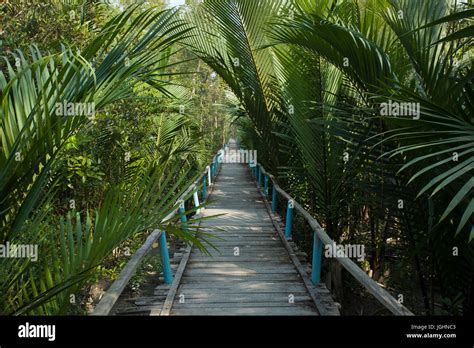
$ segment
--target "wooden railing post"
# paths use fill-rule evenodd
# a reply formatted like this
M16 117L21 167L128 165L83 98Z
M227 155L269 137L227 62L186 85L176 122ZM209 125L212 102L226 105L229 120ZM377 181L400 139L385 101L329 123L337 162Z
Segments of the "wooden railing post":
M166 236L166 232L162 231L160 238L160 248L162 261L163 271L164 283L167 284L171 284L173 280L173 276L171 268L169 254L167 244Z
M275 184L273 182L272 189L272 210L273 214L275 214L277 209L277 192Z
M312 272L311 279L314 285L320 283L320 278L322 262L322 255L323 243L318 237L316 233L314 231L313 246L312 267Z
M286 239L291 239L292 231L293 218L294 202L291 198L288 202L287 212L286 216L285 227L285 235Z

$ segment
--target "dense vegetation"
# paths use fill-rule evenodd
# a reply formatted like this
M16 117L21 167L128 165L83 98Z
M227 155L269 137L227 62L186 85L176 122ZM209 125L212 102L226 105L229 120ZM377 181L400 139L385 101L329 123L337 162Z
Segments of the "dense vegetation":
M267 0L188 1L187 8L164 10L162 2L148 2L121 9L102 1L7 1L1 6L0 66L1 110L0 137L0 243L39 244L40 262L23 259L0 260L0 314L62 314L76 311L71 297L102 276L101 270L119 247L134 246L174 208L173 203L236 127L240 141L246 148L258 150L258 159L321 224L335 242L366 245L367 257L359 265L417 314L472 314L474 307L474 190L474 120L472 4L451 0ZM351 297L366 296L335 262L325 261L324 279L344 309ZM64 101L95 104L94 117L56 115L56 103ZM295 240L310 253L312 235L303 221L296 219ZM194 241L192 235L173 228L175 236ZM406 113L390 107L410 107ZM54 28L49 23L51 16L56 20Z

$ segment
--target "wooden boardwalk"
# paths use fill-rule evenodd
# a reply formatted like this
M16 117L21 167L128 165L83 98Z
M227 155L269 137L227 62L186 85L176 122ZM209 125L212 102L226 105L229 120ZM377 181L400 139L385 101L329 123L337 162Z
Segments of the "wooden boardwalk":
M298 202L279 186L274 177L258 164L253 174L267 184L271 183L273 200L279 195L288 203L284 228L280 216L271 212L275 210L277 200L270 203L256 183L247 164L228 163L237 152L236 142L231 140L225 148L231 150L223 156L221 151L213 157L212 163L188 188L175 203L179 203L191 194L194 206L199 207L199 198L196 189L200 189L202 184L203 196L207 197L206 209L201 209L201 214L211 219L201 221L202 230L219 238L211 240L217 250L210 249L210 256L191 246L176 249L170 261L165 231L156 229L150 234L144 244L136 252L95 308L92 315L175 315L284 315L288 316L307 315L340 316L339 304L335 302L321 277L323 246L336 244L316 220ZM142 260L155 244L159 245L163 268L163 283L157 286L152 294L117 301ZM345 254L334 258L328 262L337 262L386 308L395 315L414 315ZM294 209L304 218L313 231L313 249L311 264L307 260L306 253L299 251L295 243L286 239L285 235L291 238ZM183 207L170 213L164 220L169 222L180 213L182 223L186 223ZM207 184L210 191L209 197L205 193Z
M270 216L252 178L247 166L243 164L223 163L210 197L211 202L203 212L204 216L226 214L211 220L204 221L202 225L219 228L210 233L222 239L212 239L212 243L217 247L218 251L210 249L211 255L205 255L195 248L190 250L189 258L173 300L169 315L318 315L318 311L303 280L273 224Z
M194 247L178 248L170 261L165 232L157 229L150 234L145 242L130 260L96 307L92 315L178 315L285 315L289 316L304 315L340 315L339 306L334 300L320 277L323 256L322 246L335 244L316 220L293 198L278 185L273 176L259 164L254 173L262 180L262 176L272 183L272 200L279 194L288 202L287 223L284 228L280 216L272 214L268 199L263 199L263 193L257 186L247 164L226 163L226 159L236 152L236 143L230 141L230 156L225 156L216 177L222 153L215 155L211 164L191 186L183 193L182 198L192 193L195 207L200 204L196 189L203 181L208 184L213 181L205 209L200 210L204 217L219 216L201 221L203 230L219 238L210 240L218 250L209 249L210 255L204 254ZM152 294L117 301L141 261L158 241L163 265L163 284L158 285ZM388 292L373 280L354 262L347 256L333 258L332 262L337 262L386 308L396 315L414 315ZM306 253L299 251L294 243L286 240L285 235L291 236L293 210L298 211L313 230L313 252L311 265L307 262ZM177 210L166 217L166 221L181 213Z

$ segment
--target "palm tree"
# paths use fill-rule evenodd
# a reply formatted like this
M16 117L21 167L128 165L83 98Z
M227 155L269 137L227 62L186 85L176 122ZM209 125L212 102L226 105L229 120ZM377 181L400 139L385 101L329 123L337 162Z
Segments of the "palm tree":
M184 40L193 51L221 76L235 95L250 122L244 122L248 140L259 152L259 160L273 172L277 172L285 187L305 203L336 241L353 240L353 234L368 228L371 234L372 270L383 257L388 232L397 237L400 232L412 253L426 311L434 313L434 298L429 298L426 287L426 273L433 273L440 283L442 295L452 299L461 296L466 308L472 308L473 252L470 242L473 237L472 122L472 49L468 45L472 28L465 25L472 10L459 12L455 1L445 2L399 0L381 1L354 1L310 0L298 2L231 0L227 1L208 1L197 6L188 17L201 34ZM380 105L389 101L420 104L420 119L381 116ZM430 260L432 267L423 266L423 258ZM463 255L453 258L453 248Z
M131 173L130 179L109 188L100 207L85 216L73 210L58 221L49 214L57 187L51 170L68 139L94 120L80 115L67 116L57 113L58 103L92 103L98 112L114 102L133 97L134 87L147 84L167 94L168 83L162 77L174 42L187 36L190 28L176 16L176 10L157 11L153 9L139 11L139 6L134 6L113 17L93 40L79 53L65 47L61 53L44 56L35 47L31 48L31 61L20 50L4 58L7 68L6 73L0 71L0 85L2 92L0 132L0 209L1 243L38 245L40 262L34 262L29 259L5 259L0 266L0 301L2 314L59 314L66 313L74 297L107 255L129 237L140 232L162 227L161 220L177 208L174 203L192 181L193 174L185 172L178 163L168 164L151 161L140 170ZM185 239L194 240L191 234L173 228L174 233Z

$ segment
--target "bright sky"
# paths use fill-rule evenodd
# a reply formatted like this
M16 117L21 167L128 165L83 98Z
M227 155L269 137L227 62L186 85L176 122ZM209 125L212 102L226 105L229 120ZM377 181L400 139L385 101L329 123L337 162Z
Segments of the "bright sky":
M171 7L177 6L179 5L183 5L185 4L185 0L168 0L169 3Z

